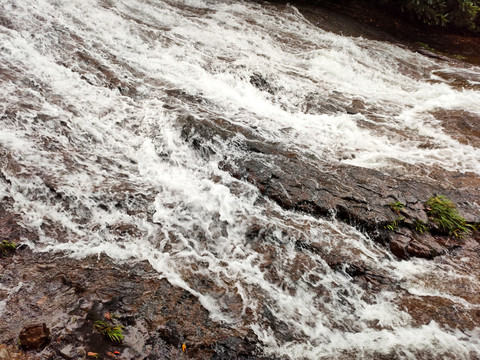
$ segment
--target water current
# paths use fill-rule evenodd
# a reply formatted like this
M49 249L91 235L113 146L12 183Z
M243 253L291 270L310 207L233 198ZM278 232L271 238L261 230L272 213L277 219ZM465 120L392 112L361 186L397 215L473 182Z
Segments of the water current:
M38 234L38 242L23 240L37 252L59 252L77 258L103 253L120 262L148 261L161 277L197 296L214 321L235 327L252 329L263 344L263 353L295 359L399 357L404 358L475 358L480 356L480 330L462 331L432 321L419 326L401 304L402 296L438 296L453 302L458 311L479 307L450 287L451 282L463 283L480 293L480 280L446 262L416 259L401 262L359 230L334 219L320 219L294 211L286 211L260 193L256 187L221 170L219 164L226 159L251 155L242 152L242 134L226 139L216 136L207 153L186 142L182 129L185 119L216 119L255 134L259 138L300 155L310 163L345 164L401 173L429 167L480 174L480 149L450 136L431 113L437 110L461 110L480 115L479 68L442 62L388 43L338 35L308 21L293 7L234 1L166 0L0 0L0 150L1 158L0 199L11 198L23 226ZM398 284L398 291L369 289L356 284L348 274L329 267L322 254L339 254L374 268ZM298 253L297 240L320 247L322 252ZM222 297L209 292L200 284L205 280L224 290ZM450 83L450 73L466 74L463 87ZM361 103L366 112L347 111L351 103ZM311 107L320 100L333 99L329 106ZM255 235L263 240L251 240L252 226L260 230Z

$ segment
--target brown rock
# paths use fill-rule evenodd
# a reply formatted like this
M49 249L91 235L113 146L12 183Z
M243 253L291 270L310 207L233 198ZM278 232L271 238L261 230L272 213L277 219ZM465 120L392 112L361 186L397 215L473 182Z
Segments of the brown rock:
M406 249L408 245L411 240L410 238L403 235L400 235L393 237L390 242L390 250L393 254L401 259L405 259L408 258L408 253Z
M50 342L46 343L41 352L30 352L27 359L37 360L50 358L59 359L64 358L83 359L88 352L103 354L116 351L119 347L94 330L93 324L98 319L104 319L106 311L119 317L114 320L125 327L125 337L122 347L131 354L124 359L141 359L148 358L171 360L180 358L182 344L186 342L188 355L184 358L199 359L239 358L246 359L268 359L254 355L260 343L254 334L244 327L220 325L211 319L209 311L203 307L198 298L183 289L173 286L165 279L158 279L157 273L144 262L131 266L115 264L106 257L91 257L80 260L57 257L48 253L32 253L28 248L20 251L18 256L8 258L4 263L8 277L8 284L16 284L21 281L29 283L10 299L5 310L6 317L0 318L0 343L14 343L19 329L31 318L57 319L57 326L51 329ZM224 304L224 309L238 318L243 310L242 299L233 292L217 286L209 278L192 277L192 286L217 298ZM23 349L31 351L29 336L32 326L23 330L20 339ZM45 301L42 306L31 306L29 299L42 298L46 295L55 301ZM26 360L27 358L14 357L11 351L4 360ZM45 332L41 323L37 330ZM80 286L84 291L75 291ZM255 316L250 312L249 318Z
M49 336L50 332L45 323L37 324L24 327L20 333L19 338L21 347L28 350L33 350L38 349L47 344L49 340Z
M421 243L416 240L414 240L408 244L407 248L407 252L412 256L423 258L432 258L433 256L431 250L431 249L428 245Z
M439 244L434 237L429 235L424 235L426 236L422 236L421 241L415 239L409 243L407 247L407 251L410 256L425 258L432 258L441 254L446 250Z

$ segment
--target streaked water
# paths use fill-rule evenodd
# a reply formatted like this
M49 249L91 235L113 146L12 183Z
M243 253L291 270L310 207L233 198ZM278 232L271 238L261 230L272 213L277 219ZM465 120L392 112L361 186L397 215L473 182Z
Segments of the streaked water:
M323 220L284 210L261 196L257 189L219 170L219 162L226 158L245 155L230 141L215 141L215 153L205 157L182 140L180 119L192 114L197 119L219 118L252 131L258 136L312 159L402 172L412 165L480 174L480 149L458 142L443 129L431 113L437 109L462 110L480 114L480 92L473 82L469 89L451 85L444 75L458 70L390 44L332 34L308 23L294 7L274 7L236 1L40 0L0 0L0 150L1 158L0 197L13 197L15 210L24 226L38 233L38 242L28 244L38 251L58 251L77 257L103 253L119 261L147 260L160 275L197 296L215 320L235 326L253 329L264 345L262 351L295 359L366 358L383 355L395 358L470 358L480 355L479 328L465 333L434 322L419 326L399 304L403 295L446 297L462 310L479 307L450 288L448 278L480 290L479 280L448 263L418 260L398 261L362 233L334 220ZM365 290L342 271L333 271L322 256L338 252L348 260L360 261L398 283L398 292ZM368 110L366 115L341 111L323 112L308 108L310 98L330 99L347 106L356 99ZM260 74L273 87L271 92L258 90L250 81L252 74ZM295 241L321 246L323 253L299 252ZM248 241L246 237L253 225L262 229L261 240ZM206 278L224 293L207 292L200 284ZM271 322L281 322L287 331L274 330ZM472 67L465 71L480 77L480 69ZM229 308L233 298L241 310Z

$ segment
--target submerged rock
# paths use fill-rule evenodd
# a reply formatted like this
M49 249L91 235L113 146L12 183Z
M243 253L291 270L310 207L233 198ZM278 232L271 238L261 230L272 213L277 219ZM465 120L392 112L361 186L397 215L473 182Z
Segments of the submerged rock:
M250 83L257 88L262 91L264 91L273 95L275 94L275 88L265 77L260 74L256 73L255 73L250 76Z

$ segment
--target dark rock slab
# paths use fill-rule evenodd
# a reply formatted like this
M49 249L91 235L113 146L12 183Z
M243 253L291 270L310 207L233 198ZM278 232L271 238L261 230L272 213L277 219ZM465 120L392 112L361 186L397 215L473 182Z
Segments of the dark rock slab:
M298 152L283 148L280 144L265 141L254 134L251 130L231 123L224 119L198 119L191 116L180 119L184 139L203 154L207 156L225 141L236 149L219 164L220 168L228 172L236 178L247 181L256 186L262 194L279 204L284 209L304 212L317 217L329 217L333 215L363 230L376 240L387 245L393 241L390 247L395 255L404 258L412 256L432 258L459 244L453 242L446 244L442 237L415 233L415 221L428 221L424 204L430 197L439 194L445 195L456 203L461 213L471 222L480 222L480 189L477 176L473 174L452 173L444 170L432 169L429 177L402 176L394 175L375 170L342 164L331 164L318 159L311 159ZM388 225L395 223L403 231L402 238L394 231L388 231ZM395 202L406 204L403 209L396 211L389 205Z
M416 257L430 259L443 254L447 252L448 249L452 249L461 244L462 240L458 239L448 244L445 236L437 236L429 234L430 233L419 234L409 229L402 229L390 235L390 239L389 243L391 252L398 257L402 259L407 259L410 257Z
M273 95L276 91L275 87L262 75L258 73L253 73L250 77L250 83L257 88L262 91L268 92L269 93Z

